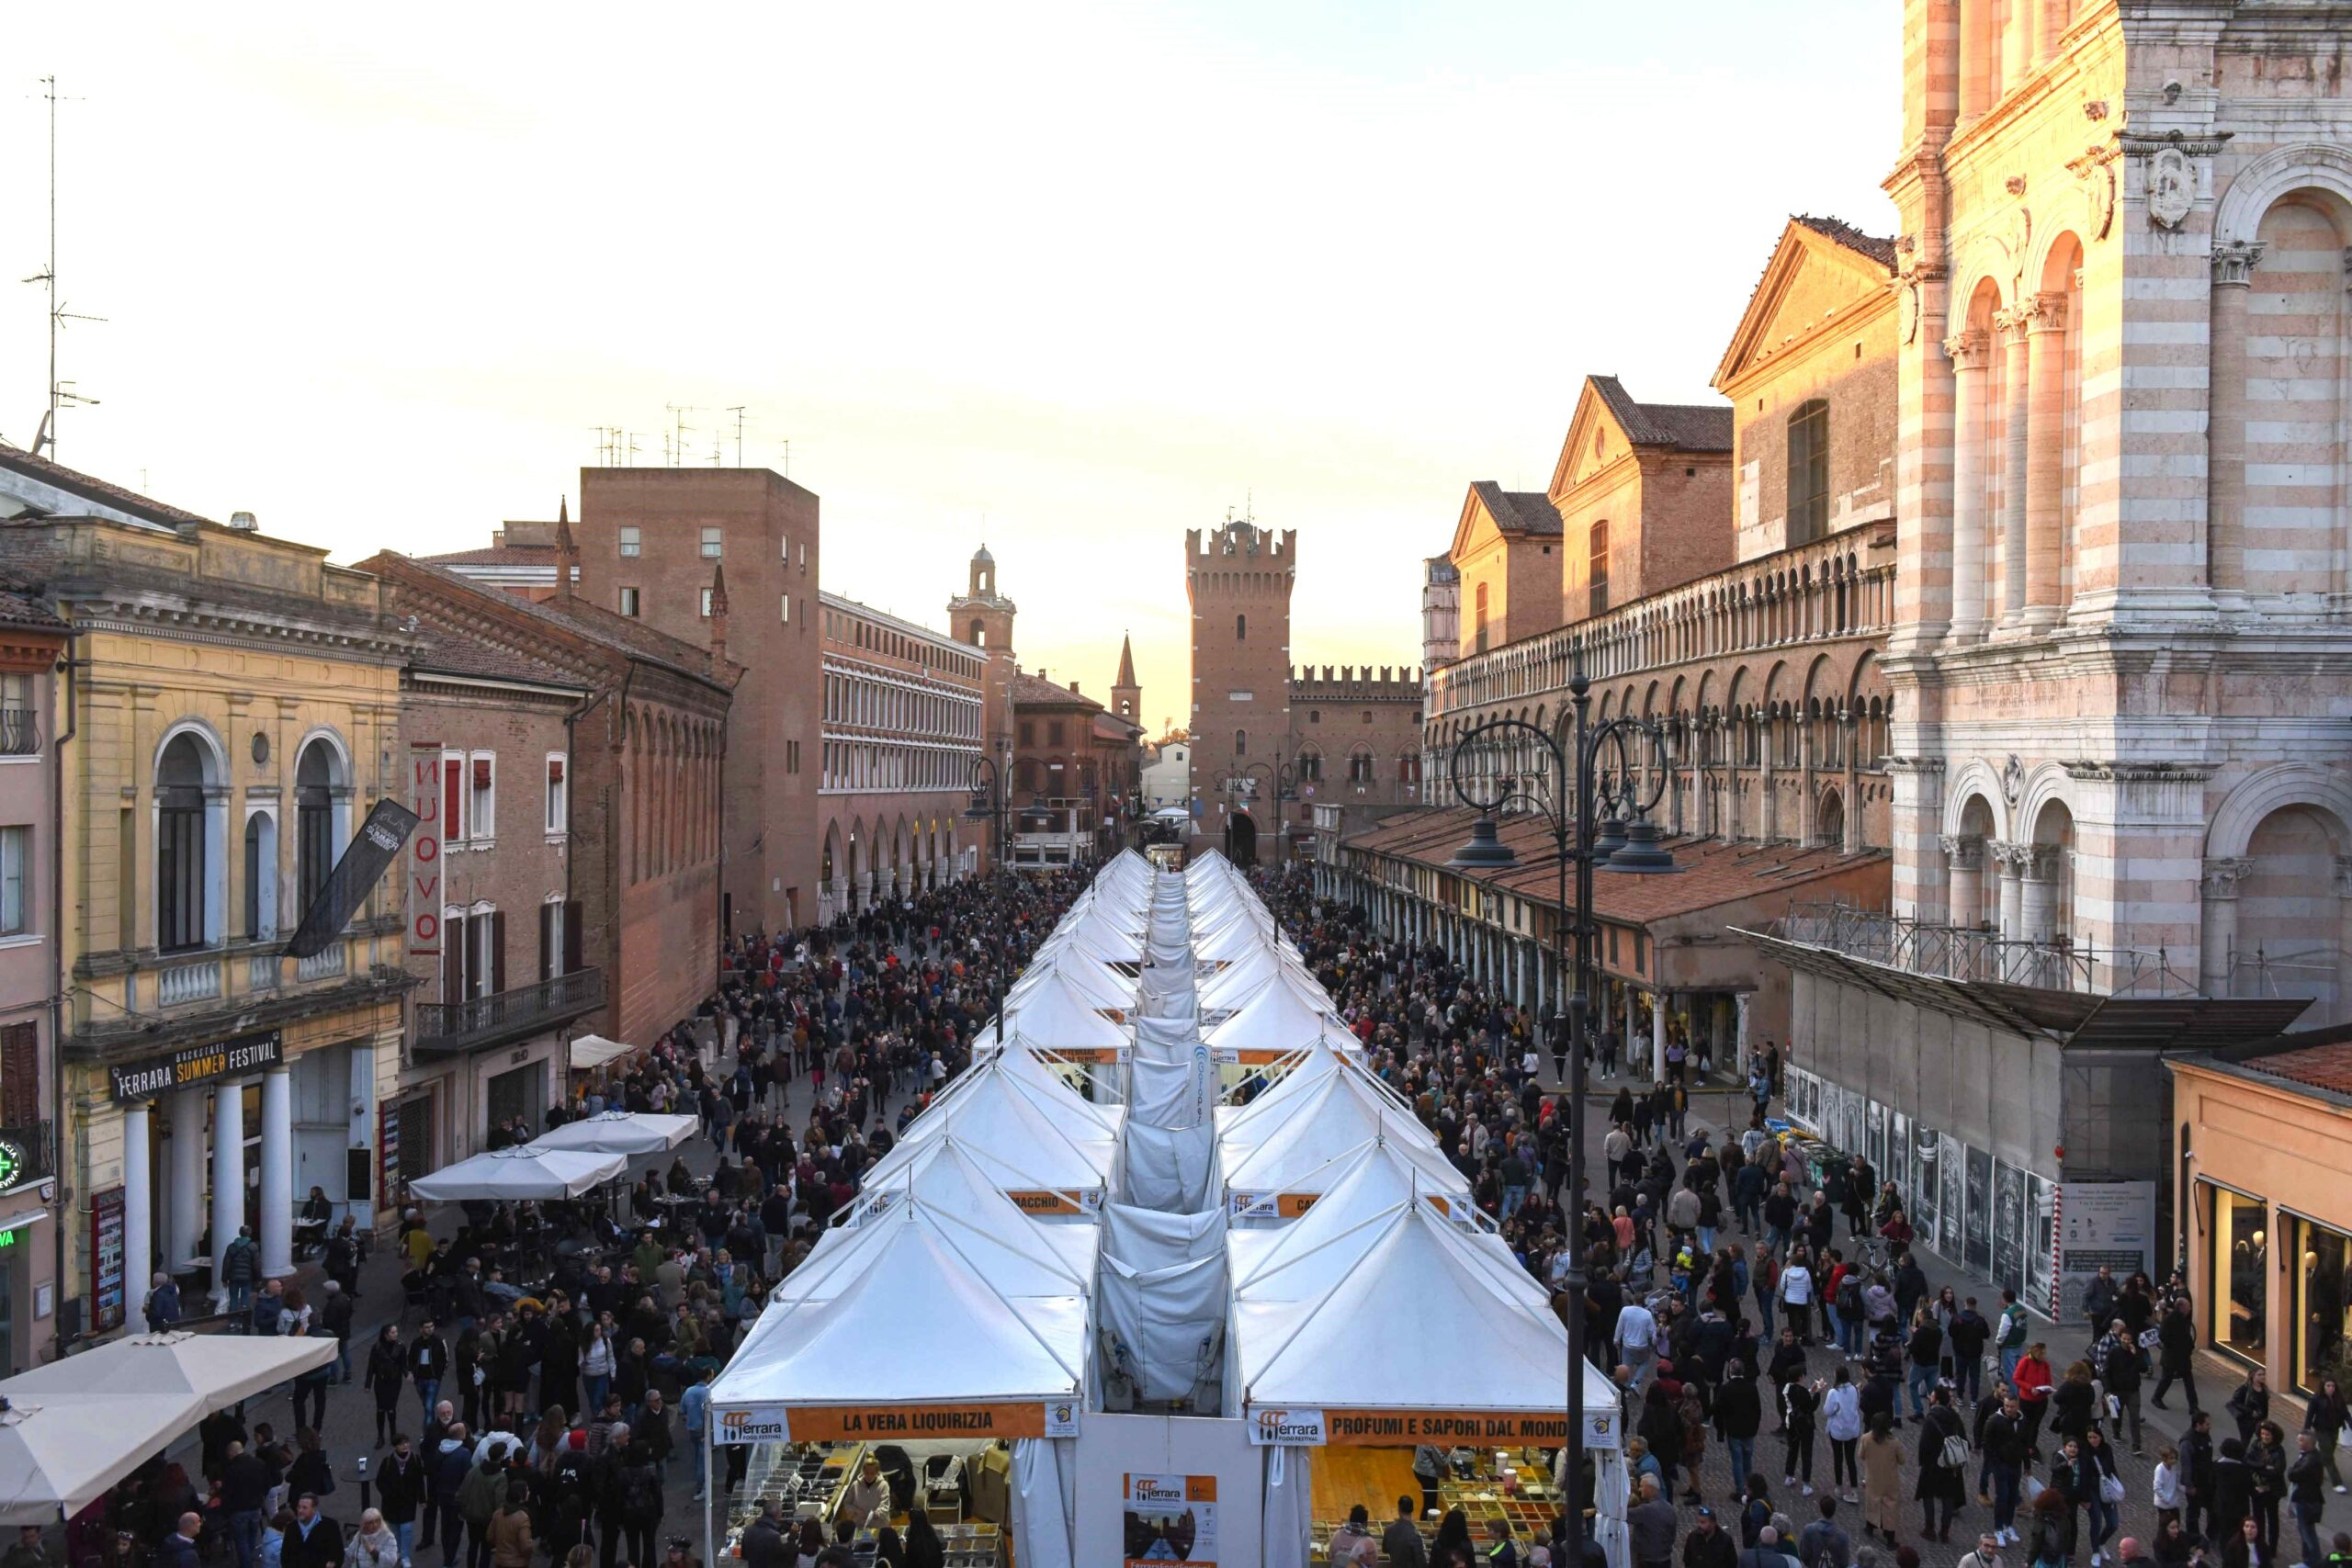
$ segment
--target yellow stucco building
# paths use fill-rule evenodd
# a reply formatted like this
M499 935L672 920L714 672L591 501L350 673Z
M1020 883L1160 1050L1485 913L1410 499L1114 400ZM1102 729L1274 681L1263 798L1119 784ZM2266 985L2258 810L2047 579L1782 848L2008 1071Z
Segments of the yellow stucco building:
M377 1106L398 1078L404 990L398 876L382 878L325 951L297 961L283 948L358 823L400 782L399 671L408 646L373 577L328 565L325 551L197 517L15 451L0 451L0 507L17 514L0 533L0 569L65 619L76 634L62 689L60 990L69 1330L139 1324L153 1271L217 1285L240 1227L252 1229L257 1277L291 1272L299 1205L318 1188L333 1213L371 1225L386 1150Z

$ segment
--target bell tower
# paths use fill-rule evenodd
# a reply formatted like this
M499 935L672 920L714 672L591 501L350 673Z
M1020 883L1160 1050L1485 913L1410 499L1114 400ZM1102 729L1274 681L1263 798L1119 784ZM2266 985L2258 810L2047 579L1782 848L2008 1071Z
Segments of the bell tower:
M949 623L953 638L979 651L984 656L982 741L985 750L1001 769L1010 770L1013 722L1011 690L1015 669L1013 633L1017 606L1001 592L996 560L984 543L970 558L967 592L948 601Z
M1202 803L1196 832L1222 840L1233 859L1255 861L1258 834L1273 835L1280 820L1272 782L1289 747L1290 615L1296 560L1295 529L1276 533L1247 520L1229 520L1214 529L1186 531L1186 585L1191 612L1191 685L1188 720L1193 741L1193 791Z
M1144 722L1141 716L1140 690L1135 674L1130 637L1123 635L1123 643L1117 676L1111 689L1112 709L1117 716L1140 726Z

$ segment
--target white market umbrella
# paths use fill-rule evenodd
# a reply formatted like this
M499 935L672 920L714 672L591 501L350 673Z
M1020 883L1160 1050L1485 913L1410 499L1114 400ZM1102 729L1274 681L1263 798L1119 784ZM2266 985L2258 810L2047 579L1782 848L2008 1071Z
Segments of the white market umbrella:
M192 1397L158 1394L79 1394L62 1393L17 1404L0 1415L0 1525L52 1525L87 1506L202 1418L202 1408ZM320 1341L332 1355L334 1341Z
M332 1337L207 1335L177 1330L127 1337L32 1370L0 1383L0 1394L19 1404L93 1396L119 1396L198 1403L194 1419L229 1406L333 1360L337 1348Z
M540 1151L565 1150L632 1156L657 1154L677 1148L693 1135L697 1124L695 1116L608 1111L552 1128L533 1140L526 1147Z
M628 1162L623 1155L583 1150L545 1149L528 1145L482 1153L410 1183L411 1192L426 1201L553 1201L577 1198L626 1173Z

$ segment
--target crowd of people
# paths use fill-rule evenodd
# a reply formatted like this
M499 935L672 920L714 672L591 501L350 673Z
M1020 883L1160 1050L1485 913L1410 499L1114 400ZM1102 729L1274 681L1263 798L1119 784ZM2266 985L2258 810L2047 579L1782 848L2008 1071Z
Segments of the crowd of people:
M405 1209L395 1237L402 1293L370 1331L354 1329L362 1258L345 1230L320 1229L323 1279L311 1287L239 1275L230 1302L251 1332L335 1338L336 1359L295 1381L293 1416L284 1430L226 1409L205 1418L192 1456L156 1458L71 1522L58 1545L36 1529L20 1532L7 1568L691 1568L695 1542L665 1533L667 1485L683 1465L701 1499L708 1390L774 1283L795 1269L902 1129L970 1061L973 1038L1084 882L1080 874L978 879L915 894L820 929L729 942L718 987L695 1016L548 1111L546 1126L612 1110L691 1113L717 1159L705 1176L680 1158L634 1182L624 1203L462 1204L460 1223L437 1235L419 1208ZM804 1523L757 1568L834 1568L867 1518ZM356 1382L371 1403L373 1433L330 1461L324 1430L332 1390ZM869 1562L940 1568L943 1544L919 1510L901 1532L881 1526ZM159 1325L180 1317L176 1286L161 1277L147 1306ZM729 1446L722 1485L740 1481L747 1450ZM332 1511L356 1493L368 1500L347 1528ZM492 1128L498 1145L528 1141L528 1125Z
M2087 1293L2080 1353L2058 1356L2008 1292L1994 1303L1928 1283L1897 1189L1859 1157L1815 1161L1767 1122L1781 1064L1768 1043L1722 1099L1738 1133L1690 1126L1698 1063L1670 1058L1665 1081L1622 1080L1587 1108L1599 1139L1581 1192L1570 1191L1566 1109L1542 1071L1566 1042L1435 947L1382 938L1361 909L1317 897L1304 875L1275 873L1260 888L1386 1082L1430 1129L1510 1250L1567 1320L1570 1236L1581 1246L1587 1350L1623 1401L1635 1568L1846 1568L1877 1558L1903 1564L1983 1510L1968 1568L2218 1562L2229 1568L2352 1562L2352 1540L2321 1536L2346 1404L2328 1382L2290 1439L2256 1373L2229 1399L2218 1439L2193 1378L2194 1315L2182 1283L2101 1278ZM547 1113L548 1125L612 1109L693 1114L717 1158L706 1177L680 1159L637 1180L625 1204L471 1205L438 1236L413 1209L401 1222L401 1310L354 1346L359 1249L321 1226L325 1277L310 1288L258 1281L249 1294L252 1331L334 1337L337 1359L298 1381L288 1430L221 1411L204 1422L194 1463L159 1458L74 1522L63 1545L73 1568L414 1568L418 1560L467 1568L687 1568L693 1546L678 1537L657 1555L670 1472L684 1463L701 1498L707 1390L774 1282L791 1272L911 1119L970 1062L973 1039L1083 881L1055 875L970 881L894 902L823 929L730 942L721 983L699 1013ZM1475 1539L1458 1508L1420 1534L1449 1459L1432 1449L1415 1458L1422 1488L1374 1538L1367 1506L1331 1542L1333 1562L1532 1568L1602 1561L1584 1508L1565 1509L1541 1540ZM2157 1407L2177 1383L2193 1415L2187 1438L2154 1454L2154 1538L2120 1538L2120 1444L2143 1453L2142 1388ZM373 1403L364 1475L377 1495L348 1531L325 1510L357 1475L330 1464L324 1441L330 1389L356 1381ZM749 1534L752 1568L814 1568L870 1521L849 1517ZM932 1568L941 1550L925 1521L876 1532L876 1561ZM0 1568L58 1568L53 1550L31 1531ZM1704 1470L1718 1448L1733 1483L1709 1491ZM1590 1504L1591 1472L1555 1480ZM162 1279L150 1318L176 1315ZM727 1447L731 1484L747 1450Z
M1383 939L1361 908L1318 897L1302 878L1282 877L1267 896L1366 1049L1368 1061L1436 1134L1518 1259L1548 1288L1565 1323L1570 1225L1584 1247L1586 1350L1619 1390L1634 1495L1628 1517L1635 1568L1846 1567L1871 1559L1916 1562L1920 1544L1966 1549L1963 1513L1983 1519L1963 1568L2209 1562L2236 1568L2352 1563L2352 1538L2323 1529L2346 1402L2329 1380L2291 1437L2270 1416L2259 1372L2229 1399L2230 1435L2215 1435L2193 1380L2194 1312L2183 1280L2098 1278L2086 1292L2073 1355L2059 1355L2010 1291L1993 1301L1928 1285L1899 1190L1857 1156L1821 1162L1768 1123L1782 1062L1770 1041L1759 1045L1724 1100L1744 1123L1736 1135L1688 1129L1696 1082L1670 1055L1664 1081L1619 1080L1609 1101L1591 1101L1598 1151L1582 1194L1566 1194L1568 1141L1559 1099L1540 1086L1541 1053L1567 1049L1541 1019L1487 990L1440 948ZM1599 1550L1562 1518L1544 1541L1472 1543L1464 1520L1445 1519L1430 1562L1590 1562ZM2154 1461L2151 1539L2123 1537L2119 1446ZM1420 1563L1398 1530L1375 1542L1368 1507L1333 1549L1333 1562ZM2156 1405L2178 1383L2193 1415L2183 1442L2145 1452L2141 1391ZM1733 1483L1711 1495L1701 1477L1713 1450ZM1608 1042L1595 1039L1590 1066L1614 1071ZM1815 1347L1837 1357L1827 1372L1816 1371Z

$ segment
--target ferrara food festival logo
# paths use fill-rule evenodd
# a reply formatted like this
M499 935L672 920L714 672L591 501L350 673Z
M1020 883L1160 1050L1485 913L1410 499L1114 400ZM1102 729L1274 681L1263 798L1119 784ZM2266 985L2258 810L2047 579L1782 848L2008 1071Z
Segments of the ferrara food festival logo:
M787 1431L786 1423L781 1411L730 1410L723 1413L720 1419L720 1439L723 1443L739 1444L786 1440Z
M1305 1409L1287 1407L1259 1407L1252 1412L1253 1423L1250 1433L1254 1446L1283 1445L1321 1445L1327 1441L1325 1415L1321 1409Z

